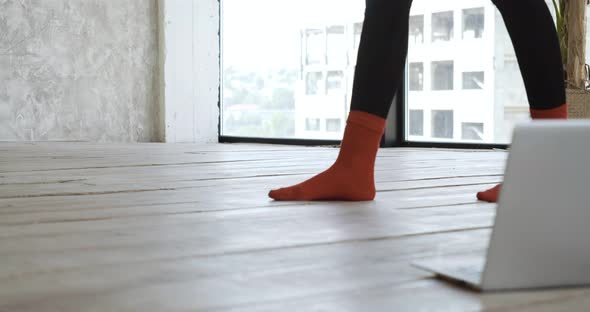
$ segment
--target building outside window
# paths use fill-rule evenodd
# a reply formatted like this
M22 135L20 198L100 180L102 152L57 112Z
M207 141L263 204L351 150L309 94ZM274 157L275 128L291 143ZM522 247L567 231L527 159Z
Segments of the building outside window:
M298 32L306 34L315 29L324 29L326 61L322 63L308 64L306 55L301 54L299 66L302 78L295 85L295 102L294 106L295 132L295 137L304 139L323 140L338 140L342 139L344 128L343 122L346 118L350 109L350 103L356 60L362 32L362 10L357 10L358 18L336 19L328 24L322 25L325 16L315 23L308 25L301 21L303 29ZM307 41L306 36L300 36L302 52ZM308 120L320 119L319 129Z

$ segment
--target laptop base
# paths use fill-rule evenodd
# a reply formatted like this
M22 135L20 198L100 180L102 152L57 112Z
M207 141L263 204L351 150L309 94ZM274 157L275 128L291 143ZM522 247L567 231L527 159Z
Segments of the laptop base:
M440 257L433 259L425 260L412 263L413 266L422 270L436 274L436 277L459 286L464 286L478 291L482 291L482 280L485 263L485 257L482 255L477 256L471 255L465 256Z

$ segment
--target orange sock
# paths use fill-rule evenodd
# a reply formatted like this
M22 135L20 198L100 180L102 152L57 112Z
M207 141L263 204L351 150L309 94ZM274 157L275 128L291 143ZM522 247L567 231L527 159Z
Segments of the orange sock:
M318 175L304 182L291 187L270 191L269 197L282 201L293 201L304 200L309 201L322 200L365 201L374 200L376 192L374 181L374 167L376 156L385 126L385 119L369 113L358 111L350 111L339 155L336 161L330 168Z
M560 106L552 109L543 110L533 109L530 110L532 119L568 119L568 107L566 103ZM477 194L477 198L482 201L492 202L494 203L498 201L499 195L501 188L501 184L491 189Z

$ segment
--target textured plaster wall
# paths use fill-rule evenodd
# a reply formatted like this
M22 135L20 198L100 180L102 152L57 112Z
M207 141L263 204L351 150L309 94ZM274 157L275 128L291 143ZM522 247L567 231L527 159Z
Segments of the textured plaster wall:
M158 60L158 8L156 0L0 0L0 141L82 140L108 142L157 141L160 135L160 123Z

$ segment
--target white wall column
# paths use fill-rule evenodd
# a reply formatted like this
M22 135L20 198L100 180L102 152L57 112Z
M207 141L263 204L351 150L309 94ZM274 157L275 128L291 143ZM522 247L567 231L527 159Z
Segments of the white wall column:
M207 142L217 142L218 138L219 109L218 104L219 100L220 62L220 40L219 35L220 5L218 0L160 0L161 20L161 65L163 80L163 99L162 103L164 128L163 140L169 143Z

